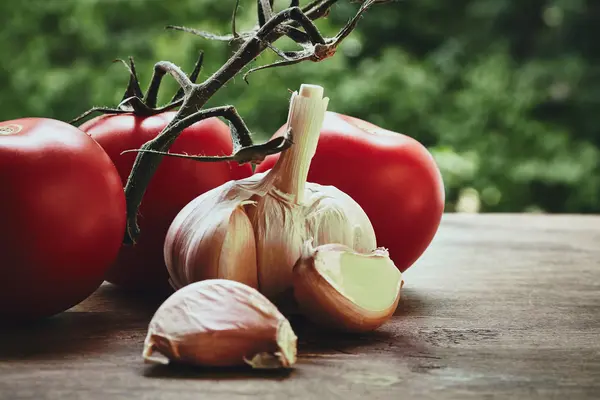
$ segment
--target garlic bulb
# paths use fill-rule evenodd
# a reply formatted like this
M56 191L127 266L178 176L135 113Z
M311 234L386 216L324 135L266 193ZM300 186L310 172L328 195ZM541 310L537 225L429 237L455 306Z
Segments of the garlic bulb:
M201 279L222 278L235 280L256 288L274 302L291 289L293 266L302 254L303 244L310 239L314 245L333 243L345 245L359 252L370 252L376 248L375 233L367 215L353 199L335 187L306 182L310 162L316 150L319 135L329 99L323 97L323 87L302 84L300 91L292 94L288 119L288 125L294 144L284 152L271 170L240 180L229 182L201 195L187 205L174 220L168 232L164 248L166 264L175 290Z

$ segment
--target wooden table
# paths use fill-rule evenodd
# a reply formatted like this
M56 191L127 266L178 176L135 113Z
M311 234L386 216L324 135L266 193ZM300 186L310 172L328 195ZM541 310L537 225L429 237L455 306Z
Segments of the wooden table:
M335 336L316 333L305 324L298 327L300 357L296 368L289 372L262 372L243 370L205 370L146 365L142 362L141 351L148 321L157 305L156 301L142 301L104 284L91 298L68 312L34 327L0 330L0 400L29 399L229 399L246 398L269 399L395 399L408 398L431 399L555 399L600 398L600 217L521 215L447 215L435 240L421 260L405 274L406 285L401 303L393 320L371 335Z

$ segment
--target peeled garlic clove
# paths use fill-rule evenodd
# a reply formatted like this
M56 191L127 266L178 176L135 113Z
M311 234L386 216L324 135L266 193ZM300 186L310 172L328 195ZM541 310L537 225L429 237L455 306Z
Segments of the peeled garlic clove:
M276 368L289 367L296 362L297 338L288 321L269 300L253 288L235 281L220 279L213 279L194 283L184 287L174 293L160 306L151 320L143 351L143 358L150 362L167 363L171 361L202 366L236 366L248 364L255 368ZM164 357L158 357L153 353L158 353Z
M338 244L327 244L312 248L311 244L307 243L303 254L294 267L293 285L295 298L302 313L313 322L329 328L351 332L362 332L376 329L391 318L398 304L403 283L402 275L393 263L385 249L378 249L370 253L359 253L346 246Z

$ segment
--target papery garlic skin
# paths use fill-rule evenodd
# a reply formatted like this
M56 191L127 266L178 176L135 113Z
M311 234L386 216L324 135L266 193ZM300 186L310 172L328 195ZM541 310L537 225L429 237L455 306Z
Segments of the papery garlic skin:
M166 364L172 361L201 366L236 366L248 364L255 368L272 368L289 367L296 362L297 350L297 338L288 321L273 304L255 289L235 281L217 279L203 281L188 285L172 294L157 310L150 323L144 345L143 356L146 361Z
M333 186L326 186L308 182L305 196L308 207L306 215L308 230L311 234L309 238L317 246L330 243L336 243L346 245L359 252L369 252L377 248L374 229L368 217L360 205L345 193Z
M293 93L288 119L294 145L283 153L272 170L240 180L229 182L201 195L186 206L171 224L165 243L165 259L173 286L177 289L200 279L223 278L226 270L230 279L251 279L249 275L255 274L259 291L274 302L291 288L293 266L301 255L304 241L312 240L315 246L328 243L340 243L362 253L376 249L376 240L373 228L364 210L350 197L335 187L306 182L310 161L315 152L319 133L329 100L322 97L322 88L303 85L299 93ZM222 251L221 244L226 235L230 235L230 250ZM233 265L227 269L224 265L225 260ZM250 249L252 242L255 250Z
M201 195L185 206L173 221L165 239L164 250L165 260L170 277L170 283L176 289L196 281L215 278L231 279L258 289L256 254L253 228L244 210L244 201L238 199L238 186L232 181Z
M287 266L293 266L300 254L297 250L302 248L302 244L310 233L306 231L305 220L305 206L295 203L290 195L273 188L259 199L255 205L248 210L251 221L254 228L256 247L258 279L260 291L270 299L279 303L279 298L290 285L292 269Z

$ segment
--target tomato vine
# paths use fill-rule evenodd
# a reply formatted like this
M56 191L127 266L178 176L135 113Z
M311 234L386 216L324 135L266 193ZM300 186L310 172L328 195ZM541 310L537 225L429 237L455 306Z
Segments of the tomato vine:
M138 149L131 149L138 153L125 187L125 194L127 202L127 226L124 239L124 244L134 244L139 234L137 219L138 210L146 189L164 155L189 158L203 162L234 161L240 163L259 162L269 155L278 153L292 146L291 135L287 134L260 144L254 144L249 129L233 105L229 105L207 108L203 107L215 93L265 50L270 49L280 57L279 61L250 69L242 76L247 83L249 75L259 70L295 64L304 61L318 62L333 56L338 46L354 29L363 13L376 3L387 3L391 0L363 0L354 17L333 37L324 37L313 22L328 15L331 8L338 0L314 0L301 8L298 0L291 0L290 7L278 12L273 11L273 0L258 0L258 25L250 31L238 33L235 27L236 12L240 1L235 4L232 20L232 35L218 35L185 27L171 26L167 28L195 34L207 39L225 41L237 46L235 53L213 74L201 83L195 83L202 65L202 52L193 71L188 77L174 62L162 61L155 64L152 80L144 97L136 75L133 59L129 62L130 81L122 102L115 108L95 107L70 122L77 122L94 112L113 113L136 113L140 115L151 115L178 108L176 115L161 133ZM226 156L191 156L168 153L169 148L185 128L201 120L216 116L229 120L234 145L233 154ZM157 94L162 79L167 74L171 75L181 88L166 106L157 107ZM296 51L282 51L273 45L279 38L286 36L302 48Z

